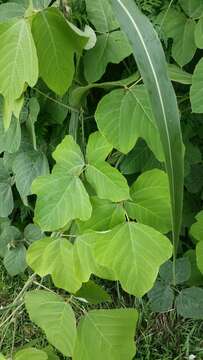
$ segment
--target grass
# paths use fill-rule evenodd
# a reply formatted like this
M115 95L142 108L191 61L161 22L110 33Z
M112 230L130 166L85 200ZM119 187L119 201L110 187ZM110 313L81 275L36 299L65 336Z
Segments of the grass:
M129 307L136 305L139 309L140 317L136 337L137 349L137 353L134 360L178 360L191 359L199 360L203 359L203 323L199 321L186 320L176 316L174 311L164 314L155 314L151 312L148 303L145 299L138 304L132 296L127 295L117 286L112 287L112 282L110 285L114 300L112 306L120 307L124 306ZM27 345L43 348L48 345L45 337L38 327L31 323L26 313L23 304L14 315L4 326L0 328L0 351L11 358L15 350ZM0 261L0 325L6 320L5 314L9 309L7 316L17 308L6 309L16 298L23 287L27 279L27 275L24 275L12 278L7 274ZM17 307L21 303L17 303ZM192 354L196 357L191 357ZM4 310L1 309L3 305Z

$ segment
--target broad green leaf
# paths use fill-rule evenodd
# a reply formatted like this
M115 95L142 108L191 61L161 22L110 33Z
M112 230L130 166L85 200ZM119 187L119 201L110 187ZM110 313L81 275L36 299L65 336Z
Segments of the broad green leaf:
M76 143L71 135L67 135L63 140L57 147L55 151L54 151L52 155L58 165L62 168L63 168L65 174L80 175L81 172L84 166L84 159L80 148L78 144L76 144Z
M84 70L86 79L89 83L94 82L100 79L105 72L108 63L118 64L132 53L132 50L125 35L122 31L112 31L114 32L102 34L98 36L97 41L95 47L91 49L85 54L84 59Z
M44 351L36 349L37 348L25 348L25 349L18 351L15 355L14 360L47 360L48 358L47 354Z
M108 268L113 270L117 278L121 283L122 288L127 292L133 295L140 297L142 296L151 289L156 278L160 267L165 261L171 257L172 251L172 247L169 240L163 235L152 228L143 224L133 223L132 222L116 226L115 228L107 232L101 233L97 242L95 233L95 244L94 249L96 261L100 264Z
M73 360L95 360L95 354L97 354L97 360L103 360L104 358L107 360L131 360L135 354L136 350L134 339L136 324L138 319L138 315L136 309L113 309L109 310L93 310L86 314L80 321L78 329L78 333L75 350L73 356Z
M136 144L134 148L124 157L119 166L121 173L126 174L124 175L129 175L137 173L141 173L151 157L153 155L145 142L141 139L139 139Z
M99 0L96 2L93 0L85 0L86 4L86 8L88 16L88 18L98 32L102 33L106 33L115 30L119 27L119 25L114 16L108 0Z
M106 231L119 224L125 222L125 211L122 205L120 204L113 203L108 200L100 199L98 197L94 196L90 198L92 206L92 215L90 219L85 222L79 221L77 221L77 225L78 227L79 233L83 233L86 232L91 229L91 230L100 231Z
M185 318L190 318L196 320L203 319L203 289L201 288L196 287L193 287L182 290L181 292L178 296L176 300L177 313Z
M130 198L129 192L129 188L126 180L119 171L111 166L106 162L98 162L87 166L86 172L86 176L87 180L96 192L99 198L111 200L113 202L119 202Z
M190 99L192 107L192 112L197 113L203 113L203 104L202 100L203 92L203 59L200 59L200 60L196 66L192 79L192 85L190 91Z
M74 250L75 264L77 271L78 277L84 282L89 281L90 276L92 273L99 277L103 279L112 280L116 280L115 274L113 273L112 269L109 269L104 266L100 266L96 261L94 254L94 246L96 241L102 237L102 233L96 233L92 231L92 232L78 236L74 245Z
M29 101L29 110L28 117L26 121L26 127L27 129L33 145L34 149L37 150L36 138L35 131L35 123L37 120L40 110L40 106L38 101L36 97L32 97Z
M77 219L84 221L88 220L91 216L91 212L92 210L88 195L81 181L78 177L64 174L56 175L51 175L40 177L34 180L32 187L32 192L38 195L35 210L35 214L34 221L45 231L53 231L64 227L70 220Z
M165 10L158 14L156 21L157 24L162 27L162 29L166 37L174 39L177 35L177 34L182 33L183 28L187 18L183 12L179 11L172 7L170 7L167 12L167 17L164 21L164 17L166 16L166 12Z
M80 298L89 303L92 304L96 305L105 302L111 302L111 296L100 286L94 282L90 280L88 282L83 284L81 288L75 295L76 297Z
M58 354L57 356L56 354L53 350L52 347L49 346L43 349L43 351L45 351L48 357L48 359L46 360L59 360Z
M8 170L5 166L3 159L4 158L0 158L0 184L1 182L10 184L11 182L10 174Z
M26 240L30 243L41 239L45 236L44 235L41 230L37 225L33 224L29 224L25 227L24 232L24 236Z
M12 211L14 206L13 197L11 186L9 183L1 182L0 183L0 217L6 217L11 214Z
M203 241L203 211L201 211L196 215L195 220L196 218L196 222L191 226L190 233L195 239L199 241Z
M200 192L202 188L203 184L202 179L203 181L203 164L201 163L197 163L199 164L192 164L189 169L189 173L185 178L185 186L188 191L189 192L193 194Z
M19 193L23 200L27 196L32 194L31 187L33 180L39 176L45 175L49 173L49 168L48 161L46 157L42 152L33 151L27 152L20 152L15 158L13 165L13 170L15 177L16 186Z
M199 286L203 285L203 276L197 266L197 262L196 251L192 249L190 249L183 255L185 256L189 259L191 267L191 273L190 277L187 282L188 285L191 286Z
M135 219L139 222L153 227L157 230L163 233L167 233L171 228L171 213L170 198L168 180L166 173L162 171L157 169L153 169L153 170L145 172L139 176L137 180L133 184L130 190L130 194L132 201L126 202L125 206L127 210L129 217L134 220Z
M21 237L21 233L17 228L6 223L0 233L0 256L3 257L4 257L8 249L12 245L17 241L21 240L22 236Z
M160 42L155 31L147 18L141 14L138 8L133 0L111 0L113 7L122 29L125 31L133 48L133 53L148 93L153 112L159 132L164 154L167 172L169 179L170 192L172 207L173 237L174 243L177 248L181 223L183 198L184 162L184 153L180 125L180 121L178 108L174 90L168 77L165 56Z
M0 7L0 23L5 22L13 18L22 18L24 14L24 9L19 2L19 4L16 4L14 1L10 3L1 4Z
M49 342L60 351L63 355L68 356L72 356L76 338L76 323L75 316L71 307L68 303L63 300L63 298L53 293L48 292L42 290L38 291L33 291L26 293L25 298L25 305L31 320L37 325L44 331Z
M33 87L37 81L38 77L38 60L35 45L32 36L29 22L24 19L17 20L16 19L0 24L0 40L1 44L0 53L0 65L1 69L0 78L0 92L4 97L5 101L5 106L11 107L11 110L15 112L14 102L21 97L26 85ZM7 122L4 121L5 128L9 128L11 118L8 117Z
M34 242L29 248L27 254L27 263L33 270L35 272L42 277L51 274L54 283L56 287L61 288L71 293L74 293L81 288L82 282L77 275L77 273L74 261L74 248L72 244L66 239L62 238L54 238L50 237Z
M197 264L198 267L202 274L203 274L203 241L201 241L197 244L196 248Z
M51 90L61 96L65 94L72 82L74 71L74 52L81 52L87 41L87 38L76 33L70 25L66 21L58 9L54 8L49 8L38 13L35 17L32 24L32 31L36 46L39 60L39 74Z
M195 34L195 38L196 46L201 49L203 49L203 18L200 18L197 24L196 23Z
M115 148L126 154L133 148L139 137L142 137L147 142L149 146L155 153L159 159L163 159L162 149L158 132L152 113L146 92L143 86L137 86L130 90L115 90L103 97L98 105L95 116L96 117L96 121L100 131ZM126 124L126 116L127 118L127 127Z
M190 278L191 272L191 266L188 258L187 257L183 257L183 258L176 259L176 270L175 268L176 274L175 272L176 280L176 284L180 284L185 282ZM173 264L171 260L168 261L160 267L160 276L165 283L168 284L173 284Z
M179 2L182 8L188 16L196 19L196 18L200 17L203 13L203 4L201 0L179 0Z
M99 131L92 133L89 137L87 146L86 155L87 159L90 164L93 163L103 161L105 161L110 152L112 151L113 147Z
M38 10L48 7L48 6L51 2L53 0L32 0L33 8L37 10ZM23 6L26 10L30 5L30 0L9 0L10 2L14 2L18 4L22 4L20 5Z
M174 297L174 293L170 286L166 285L163 283L159 281L157 281L154 286L150 291L148 294L149 301L151 310L154 312L163 313L168 311L172 309L173 305Z
M2 355L4 354L0 353L0 360L6 360L6 358Z
M191 61L196 51L197 47L196 47L194 34L196 25L195 21L191 19L186 19L185 23L183 25L183 29L182 27L181 32L177 32L176 36L173 38L172 55L174 59L181 67L185 65Z
M194 34L196 26L196 22L192 19L188 19L183 12L181 12L173 8L169 8L166 15L165 10L158 15L157 22L163 29L164 34L169 38L173 38L172 51L172 56L175 60L181 67L191 61L195 53L197 47L196 47Z
M11 122L9 128L5 131L3 120L3 119L2 103L0 99L0 153L4 152L5 151L11 153L15 153L19 149L21 140L21 130L19 121L13 116L12 115Z
M192 74L189 73L183 70L178 66L174 64L168 64L168 70L169 76L172 81L187 85L191 85L192 83Z
M26 250L24 246L23 245L19 245L19 246L9 249L6 253L3 262L5 267L9 274L9 275L14 276L24 272L27 266L26 261Z

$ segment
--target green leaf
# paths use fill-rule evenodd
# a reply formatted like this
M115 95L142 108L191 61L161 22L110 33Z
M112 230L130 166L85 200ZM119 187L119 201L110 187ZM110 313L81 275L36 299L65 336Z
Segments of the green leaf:
M11 112L15 111L14 102L21 97L27 83L32 88L38 80L38 60L35 45L32 36L29 22L24 19L16 20L17 19L0 24L0 40L1 44L0 53L0 65L1 69L0 78L0 93L4 96L5 102L5 106L11 107ZM5 119L4 124L5 128L9 128L11 117L8 116L7 121Z
M61 288L71 293L74 293L81 288L82 283L81 279L78 277L74 261L74 248L72 244L66 239L62 238L54 238L50 237L34 242L29 248L27 254L27 263L33 270L35 272L42 277L51 274L54 283L56 287Z
M86 172L86 176L87 180L96 192L99 198L111 200L113 202L119 202L130 198L129 192L129 188L126 180L119 171L111 166L106 162L98 162L87 166Z
M159 159L163 159L162 149L158 132L153 116L146 91L143 86L137 86L129 90L115 90L103 97L98 105L95 116L100 131L115 148L126 154L133 148L139 137L142 137L147 142L149 146ZM129 119L126 127L126 117Z
M182 8L188 16L196 19L197 18L201 16L203 12L203 4L201 0L179 0L179 2Z
M203 276L197 266L197 262L196 251L192 249L190 249L183 255L185 256L189 259L191 266L191 275L187 282L188 285L191 286L199 286L203 285Z
M2 355L4 354L0 353L0 360L6 360L6 358Z
M91 212L92 210L88 195L81 181L78 177L64 174L59 174L55 175L53 174L46 176L40 177L34 180L32 187L32 192L38 195L35 210L35 214L34 221L40 226L43 231L53 231L64 227L70 220L79 219L86 222L91 216Z
M87 41L87 38L78 34L66 21L58 9L54 8L49 8L38 13L35 17L32 24L32 31L36 46L39 60L39 74L51 90L61 96L65 94L72 82L74 73L74 52L81 52Z
M29 224L25 227L24 232L24 236L26 240L30 243L41 239L45 236L44 235L41 230L37 225L33 224Z
M196 222L191 226L190 233L195 239L199 241L203 241L203 211L201 211L195 216Z
M166 285L163 283L159 281L157 281L154 286L150 291L148 294L149 301L151 310L154 312L162 313L167 312L172 309L173 305L174 297L174 293L170 286Z
M203 18L200 18L197 24L196 23L195 34L195 40L196 44L199 49L203 49Z
M113 147L99 131L92 133L89 137L87 146L86 155L87 159L90 164L93 163L98 162L105 161L110 152L112 151Z
M32 194L31 187L33 181L39 176L45 175L49 173L49 168L48 161L45 155L41 152L33 151L27 152L21 152L16 156L12 167L15 177L16 186L19 193L22 199L27 198L25 197Z
M196 66L195 69L192 79L192 85L190 91L190 99L192 107L192 112L197 113L203 113L203 104L202 100L203 92L203 59L200 59L200 60Z
M185 177L185 186L186 188L189 192L194 194L200 192L202 188L203 170L203 166L200 162L199 164L195 164L190 166L190 170L189 174Z
M119 168L123 174L129 175L137 173L140 173L154 169L164 169L164 163L157 160L154 155L148 147L146 143L141 139L139 139L132 151L125 156L121 160Z
M6 223L0 233L0 256L3 257L4 257L9 247L14 244L16 240L21 240L22 236L21 237L21 233L17 228Z
M12 213L14 207L13 196L11 186L9 183L0 182L0 217L6 217Z
M131 48L125 35L122 31L112 31L114 32L102 34L98 36L97 41L95 47L91 49L85 54L84 59L84 67L85 77L89 83L94 82L100 79L105 72L108 63L118 64L132 53L132 48Z
M86 11L87 9L88 18L98 32L102 33L107 32L105 33L115 30L119 27L119 25L114 16L108 0L99 0L96 2L93 0L85 0L86 4Z
M49 346L43 349L43 351L45 351L48 356L48 360L59 360L59 357L55 354L57 353L53 352L52 347Z
M194 34L196 25L195 21L192 19L188 19L183 12L181 12L171 7L169 7L166 15L165 10L158 15L158 21L159 25L163 28L164 34L169 38L173 38L172 51L172 56L181 67L191 61L195 53L197 47L196 47Z
M170 192L172 207L173 237L176 248L177 248L181 223L183 199L184 161L184 153L180 125L180 121L178 108L174 90L168 78L165 56L161 44L153 27L147 18L141 14L133 0L111 0L114 10L122 28L126 33L132 45L135 58L149 96L149 97L156 123L160 133L160 137L163 148L167 172L169 179Z
M2 4L0 6L0 23L5 22L13 18L19 18L23 17L24 13L24 8L20 5L22 4L17 4L14 2L10 2L12 3L8 3Z
M38 291L37 290L26 293L25 298L25 304L31 320L37 325L44 331L49 342L60 351L63 355L68 356L72 356L76 338L76 323L75 316L71 307L67 302L64 302L63 298L53 293L47 292L42 290Z
M26 250L24 246L23 245L19 245L18 247L12 248L8 250L7 251L5 255L4 260L3 262L5 267L9 274L9 275L14 276L24 272L27 266L26 261Z
M168 71L170 78L172 81L187 85L191 85L192 83L192 74L189 73L181 69L181 68L174 64L168 64Z
M169 240L163 235L152 228L143 224L133 223L132 222L116 226L115 228L105 233L101 233L98 239L95 243L94 249L96 261L99 264L113 270L117 278L121 283L122 288L129 293L136 296L141 297L152 288L154 282L157 276L160 265L170 258L172 251L172 247ZM95 239L97 239L97 235L95 233ZM129 263L130 265L130 272L129 269Z
M80 147L75 142L72 136L71 135L67 135L63 140L57 147L55 151L54 151L52 155L56 162L60 167L64 169L64 173L75 175L80 175L81 172L84 166L84 160Z
M9 128L5 132L3 121L3 116L0 115L0 153L1 153L5 151L9 153L15 153L19 149L21 140L21 130L19 121L13 116L12 115L11 122Z
M107 360L131 360L135 354L136 349L134 341L135 329L138 318L137 311L134 309L115 309L111 310L94 310L85 315L80 321L78 329L78 334L74 353L73 360L95 360L95 354L97 354L97 360L103 360L104 358Z
M164 34L167 38L171 38L173 39L178 35L176 34L182 33L183 28L187 18L183 12L179 11L172 7L170 7L167 12L167 18L165 22L164 16L165 18L166 14L165 10L160 13L157 17L156 22L158 25L162 27Z
M122 206L123 205L119 204L113 203L108 200L100 199L98 197L94 196L90 198L92 206L92 215L90 219L85 222L79 221L77 221L77 225L78 227L79 233L83 233L86 232L91 229L91 230L100 231L104 231L108 230L121 223L125 222L125 211Z
M50 4L52 0L32 0L33 8L37 10L38 10L48 7L49 3ZM30 0L10 0L8 1L14 2L18 4L22 4L20 5L23 6L26 10L30 5Z
M203 319L203 289L196 287L192 287L182 290L181 292L178 296L176 300L177 313L185 318L190 318L196 320Z
M203 274L203 241L201 241L197 244L196 248L197 264L198 267L202 274Z
M26 121L26 127L30 136L34 149L37 150L36 138L35 131L35 123L37 120L40 110L40 106L38 101L36 97L32 97L29 101L29 110L28 117Z
M174 59L181 67L185 65L191 61L195 53L197 48L195 43L195 39L194 35L196 24L194 20L185 18L185 21L182 26L181 32L176 31L178 32L177 33L173 40L172 53L172 55Z
M130 193L132 200L125 203L125 206L127 210L129 217L134 220L135 219L139 222L153 227L157 230L163 233L167 233L171 228L171 215L170 198L168 180L166 173L162 171L157 169L153 169L153 170L145 172L139 176L137 180L133 184L130 190Z
M176 268L175 270L176 284L180 284L185 282L190 278L191 272L191 266L188 258L187 257L183 257L183 258L176 259ZM161 266L160 271L160 277L168 284L173 284L173 264L170 260Z
M90 280L88 282L83 284L81 288L75 295L77 297L83 299L87 302L95 305L105 302L111 302L111 298L109 294L100 286L94 282Z
M93 274L103 279L112 280L116 280L115 274L113 273L112 269L108 269L104 266L100 266L96 261L94 253L94 246L96 241L102 237L102 233L98 233L92 232L77 237L74 247L75 266L76 266L78 277L84 282L89 281L90 275Z
M44 351L36 349L37 348L28 348L21 350L16 353L14 359L15 360L28 360L26 359L33 360L47 360L48 358L47 354Z

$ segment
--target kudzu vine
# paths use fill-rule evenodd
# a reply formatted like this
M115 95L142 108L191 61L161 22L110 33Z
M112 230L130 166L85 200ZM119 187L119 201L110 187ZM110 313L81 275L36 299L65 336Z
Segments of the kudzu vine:
M132 360L136 352L134 337L139 314L135 308L86 309L85 305L93 292L98 294L94 304L111 301L109 294L91 279L97 278L118 282L125 292L139 299L147 294L153 311L165 312L175 306L180 315L196 319L202 317L202 300L194 306L194 298L203 299L202 287L186 287L176 295L175 288L191 277L191 265L187 256L177 258L182 220L184 178L184 150L177 99L171 81L187 87L191 85L190 95L193 113L202 113L202 59L198 62L193 75L180 68L193 57L196 47L202 48L202 36L201 18L203 8L200 3L190 6L190 1L179 1L182 13L175 8L168 8L165 19L165 8L156 19L156 26L161 25L166 36L173 39L172 57L179 64L167 63L161 43L151 23L139 10L134 0L85 0L85 16L80 17L75 9L80 6L76 1L64 2L45 0L12 0L0 5L0 151L2 155L0 159L0 255L9 274L14 277L28 269L33 272L20 293L8 309L0 326L7 324L24 304L31 321L43 330L49 343L62 355L77 360L103 359L112 360ZM197 285L202 285L203 261L203 215L201 210L196 216L196 222L190 226L190 237L196 240L195 260L200 281ZM176 21L175 12L181 29L188 26L188 33L195 26L196 44L190 52L180 51L179 46L181 40L172 25ZM14 360L44 360L59 357L43 349L37 349L31 346L16 350ZM126 64L126 59L133 63L134 73L127 72L121 79L105 81L105 74L110 64ZM93 108L94 114L85 113L95 89L102 92ZM42 280L49 275L54 287L48 288ZM19 226L14 215L15 207L23 223ZM144 2L144 12L154 5ZM7 355L0 355L0 360L7 360ZM160 1L154 1L156 8L161 6ZM131 174L137 174L131 182ZM89 125L88 119L95 123Z

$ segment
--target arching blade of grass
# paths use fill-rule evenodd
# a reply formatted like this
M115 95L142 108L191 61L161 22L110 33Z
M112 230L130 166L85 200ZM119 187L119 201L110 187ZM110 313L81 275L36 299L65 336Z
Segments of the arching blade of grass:
M174 248L174 254L176 253L181 225L183 194L183 184L184 172L183 167L184 151L180 126L180 121L178 108L174 90L167 74L167 65L163 49L156 33L152 25L146 17L141 13L133 0L111 0L114 12L119 21L121 27L128 37L133 49L133 53L147 90L159 131L164 152L166 168L169 180L172 209L172 221Z

